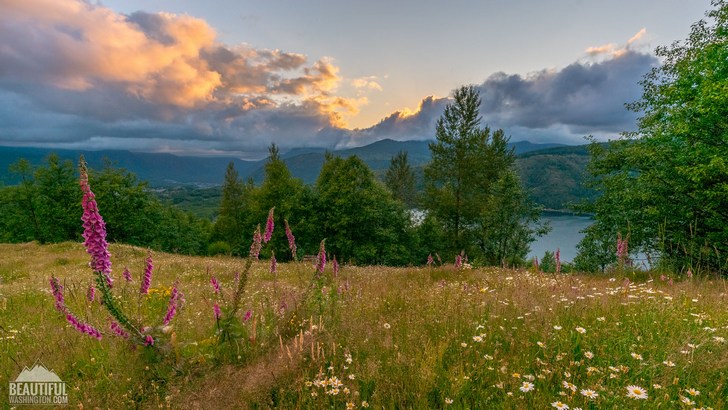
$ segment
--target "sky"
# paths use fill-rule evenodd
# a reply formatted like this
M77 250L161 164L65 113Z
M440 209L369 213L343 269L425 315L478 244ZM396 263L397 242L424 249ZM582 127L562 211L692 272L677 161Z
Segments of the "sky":
M653 49L686 38L692 25L710 9L710 0L640 0L462 1L224 0L108 0L95 2L76 0L0 0L0 145L82 149L122 149L190 155L224 155L250 159L263 157L272 141L284 150L299 147L341 148L364 145L381 139L416 140L433 139L435 124L455 88L472 83L480 91L483 125L503 129L512 141L555 142L580 145L589 134L603 141L635 128L638 114L627 111L623 105L641 97L640 78L659 63Z

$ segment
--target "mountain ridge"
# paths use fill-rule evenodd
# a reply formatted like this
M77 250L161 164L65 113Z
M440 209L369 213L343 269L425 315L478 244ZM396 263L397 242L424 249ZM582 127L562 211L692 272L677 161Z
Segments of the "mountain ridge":
M248 161L230 157L204 157L182 156L166 153L145 153L117 150L89 151L0 146L0 184L11 185L18 183L19 178L8 171L8 166L21 158L26 158L35 166L41 165L50 153L57 153L62 160L77 161L82 153L91 168L101 169L109 159L113 166L124 168L146 181L162 196L166 190L173 202L186 203L188 199L180 196L205 196L205 209L216 201L217 193L223 181L226 167L232 161L241 178L245 180L251 178L258 184L264 179L264 167L267 159ZM566 209L571 205L593 197L594 193L585 187L583 183L589 158L588 145L572 146L560 144L540 144L527 141L509 143L517 156L516 166L525 187L537 203L548 209L561 210ZM429 141L397 141L386 139L364 146L331 151L335 155L343 157L357 155L370 167L377 176L381 177L389 166L391 158L400 151L408 151L408 159L418 179L418 187L422 187L422 169L430 160ZM293 176L308 184L315 183L325 159L326 149L304 147L291 150L281 154ZM208 188L208 192L193 192L201 188ZM202 205L190 204L191 210Z

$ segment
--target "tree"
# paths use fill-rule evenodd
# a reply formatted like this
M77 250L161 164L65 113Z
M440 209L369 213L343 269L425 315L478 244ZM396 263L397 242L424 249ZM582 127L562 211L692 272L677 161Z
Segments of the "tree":
M153 202L157 201L148 191L148 184L144 181L140 181L134 173L122 168L118 168L109 160L105 158L103 167L100 171L90 170L90 175L99 208L103 215L106 223L107 237L109 241L120 242L140 246L149 246L160 229L159 222L148 212ZM80 191L76 185L75 189L77 197ZM74 216L78 213L75 209Z
M253 211L255 188L250 180L247 185L243 183L235 169L234 162L230 161L227 168L222 189L222 195L219 213L213 228L213 240L224 241L229 244L235 255L246 255L247 235L248 231L252 232L249 225L249 214Z
M278 148L274 143L269 148L269 158L265 165L265 177L259 190L258 197L257 213L259 221L264 221L270 209L275 207L274 213L276 224L279 228L273 231L272 244L265 249L266 257L270 249L274 250L279 261L287 261L291 256L287 239L284 229L284 219L290 222L292 230L297 231L299 221L296 216L299 212L301 204L300 198L304 183L299 179L293 178L286 164L280 157Z
M677 270L689 269L728 272L728 191L728 47L728 1L713 0L714 9L707 13L708 18L693 25L687 39L667 47L658 47L656 53L663 63L643 77L643 98L627 107L642 114L638 121L638 132L624 134L624 138L613 142L606 148L593 144L591 170L594 185L602 195L590 207L596 218L596 226L587 235L581 248L586 250L604 248L603 244L616 241L617 233L630 234L630 249L658 255L664 266Z
M415 175L408 161L408 153L401 150L398 154L392 157L390 166L386 172L384 178L384 183L392 193L394 198L400 201L410 209L416 207Z
M362 160L355 156L344 159L327 153L322 169L316 184L316 206L317 231L307 234L320 238L325 238L327 251L342 261L349 261L360 264L388 264L399 265L411 262L408 248L411 238L408 234L409 219L402 205L393 199L390 193L374 176L372 172Z
M488 202L492 183L498 180L501 174L513 166L515 158L512 150L507 147L508 140L501 129L491 133L490 127L480 127L481 118L479 113L480 99L478 92L473 86L465 86L455 90L452 103L447 105L443 114L438 120L436 126L436 142L428 144L432 154L432 161L425 167L425 208L443 224L450 247L449 252L458 254L462 249L471 254L475 250L474 245L478 230L477 226L483 214L484 206Z
M540 210L521 186L519 177L514 170L510 169L502 173L497 181L493 184L488 201L482 212L478 225L480 229L476 242L484 259L484 263L491 265L503 265L512 266L523 265L529 250L529 244L535 240L534 236L544 234L549 230L548 226L541 226L536 224L540 215Z
M40 235L37 239L43 243L48 242L53 243L76 239L79 232L78 214L74 212L77 208L78 204L77 194L78 190L78 185L73 162L69 160L62 161L57 154L53 153L46 158L46 166L37 168L35 172L35 182L38 188L38 200L37 205L38 217L41 222Z
M39 205L38 190L34 177L34 169L28 160L22 158L10 165L9 171L20 176L20 183L16 186L2 188L2 219L2 242L22 242L41 239L41 223L39 219L39 213L37 209Z

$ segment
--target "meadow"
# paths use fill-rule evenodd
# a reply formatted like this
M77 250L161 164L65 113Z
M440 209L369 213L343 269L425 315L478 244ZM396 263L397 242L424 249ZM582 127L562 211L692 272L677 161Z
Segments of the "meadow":
M655 273L621 271L603 275L545 274L532 269L515 270L491 267L455 269L453 265L402 268L341 266L335 276L330 260L321 275L310 262L278 264L273 274L268 260L252 262L237 318L237 331L224 344L216 309L229 303L247 259L228 257L196 257L153 253L154 274L148 295L138 294L146 264L147 249L111 244L115 297L137 323L159 323L165 315L174 283L184 297L171 324L147 330L155 335L154 346L143 346L113 335L108 314L96 296L91 302L88 292L93 278L83 244L68 242L50 245L28 244L0 245L0 395L7 408L8 382L38 359L68 384L69 405L78 408L469 408L561 408L580 409L643 408L728 408L728 287L724 278L672 278ZM55 308L48 279L53 275L63 285L67 305L104 334L101 341L76 331ZM130 270L131 283L121 277L125 266Z

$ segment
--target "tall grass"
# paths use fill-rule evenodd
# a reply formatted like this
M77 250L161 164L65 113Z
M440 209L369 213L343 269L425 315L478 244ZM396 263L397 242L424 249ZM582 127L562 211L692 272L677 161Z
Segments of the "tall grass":
M171 284L178 280L186 301L174 320L168 350L160 356L147 356L144 350L110 334L99 301L89 302L85 294L91 281L83 245L70 243L44 246L33 244L0 246L0 381L15 379L21 370L39 360L57 373L68 385L70 405L87 407L254 408L495 408L552 408L563 404L573 408L725 408L728 395L728 289L725 280L696 279L672 283L645 275L645 280L575 275L543 275L533 271L492 268L461 270L445 267L422 268L342 267L334 279L329 263L322 277L307 263L278 264L275 277L267 261L253 261L239 311L254 313L243 328L246 333L219 355L213 306L217 297L229 298L234 294L236 273L244 268L246 260L227 257L206 258L155 253L154 283L144 302L146 309L130 309L136 321L164 317L171 289L154 284ZM95 323L105 334L102 342L78 333L55 311L47 280L50 274L65 279L66 301L80 317ZM117 277L113 288L122 299L128 294L137 295L147 250L121 245L110 245L116 271L127 265L135 280L129 284ZM645 391L647 399L628 398L627 386L637 386ZM221 294L215 294L209 282L212 273L220 284ZM7 398L7 383L0 382L0 397Z

